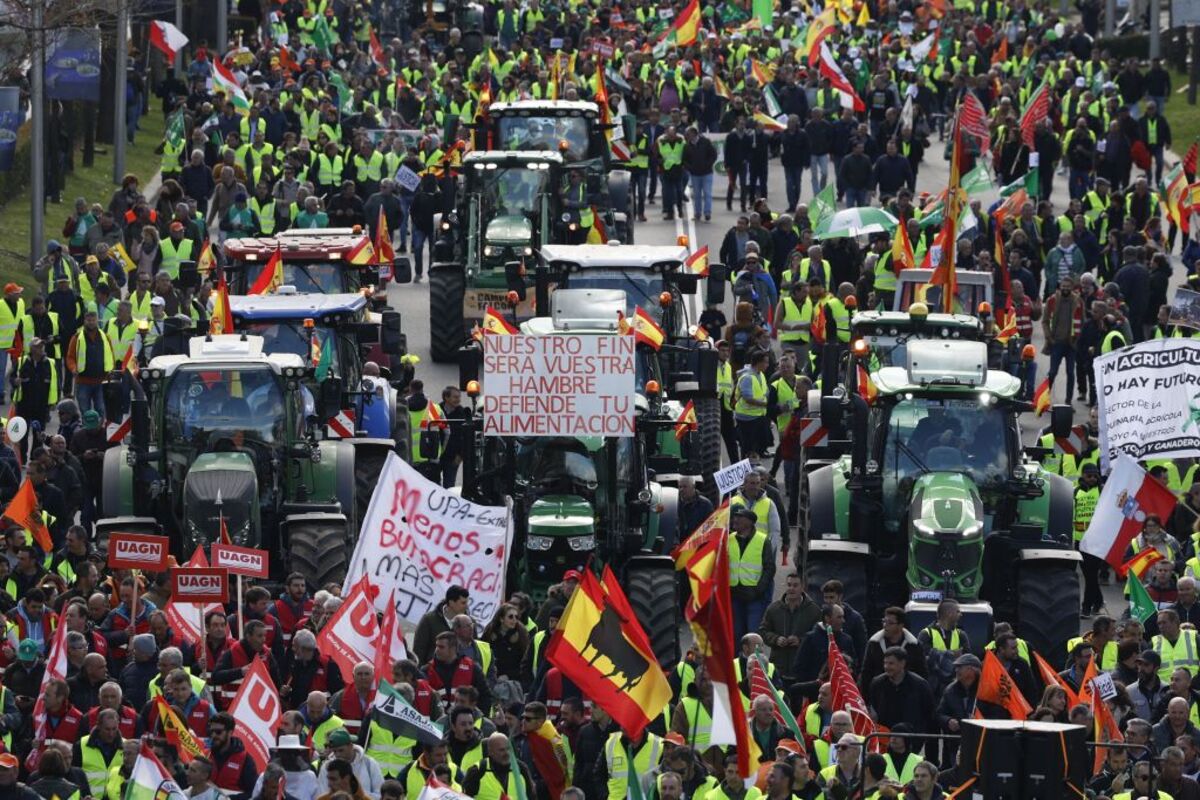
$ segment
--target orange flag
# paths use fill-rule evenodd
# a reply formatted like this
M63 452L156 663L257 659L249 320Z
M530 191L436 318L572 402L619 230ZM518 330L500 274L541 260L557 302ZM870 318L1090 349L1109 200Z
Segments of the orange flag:
M1079 690L1074 699L1073 705L1081 703L1091 705L1093 698L1092 680L1097 677L1096 659L1094 651L1093 655L1085 671L1081 681Z
M1124 742L1124 738L1106 702L1094 693L1092 701L1092 711L1094 722L1094 728L1095 740L1098 744L1106 742ZM1107 753L1107 748L1096 747L1094 758L1094 771L1098 773L1102 769Z
M977 699L998 705L1006 709L1013 720L1024 720L1032 710L1020 691L994 653L990 650L985 652L977 693Z
M1049 686L1053 685L1061 687L1067 695L1069 706L1076 705L1078 701L1076 695L1067 684L1065 684L1054 669L1049 665L1039 653L1033 651L1036 666L1044 686Z
M4 512L2 516L29 531L37 544L44 552L49 553L53 551L53 543L49 532L41 517L39 503L32 484L26 477Z

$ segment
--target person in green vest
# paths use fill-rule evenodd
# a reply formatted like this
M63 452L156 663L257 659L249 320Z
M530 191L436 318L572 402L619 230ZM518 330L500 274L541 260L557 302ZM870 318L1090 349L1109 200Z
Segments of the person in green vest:
M663 188L663 220L673 221L677 212L681 219L684 217L685 173L682 164L685 143L683 138L679 135L675 126L668 125L664 134L657 139L655 145L659 158L659 166Z
M723 779L719 786L709 791L705 796L705 800L760 800L762 794L760 790L753 786L747 788L739 771L738 756L735 752L725 756L724 765Z
M494 733L486 739L486 757L467 771L462 783L463 794L478 800L497 800L522 797L534 798L534 783L527 764L519 762L513 765L511 756L512 752L508 737L501 733Z
M770 600L774 584L776 549L767 534L757 530L757 515L748 507L740 506L733 509L730 516L731 535L729 539L729 565L734 631L735 638L739 640L748 633L757 631L763 615Z
M1077 547L1089 525L1097 507L1102 486L1099 465L1090 461L1083 464L1074 494L1074 540ZM1083 559L1082 567L1085 583L1080 616L1086 618L1098 613L1105 604L1099 581L1099 576L1105 562L1101 559L1089 553L1080 551Z
M594 223L594 206L586 185L586 171L581 167L570 170L568 174L568 183L564 190L563 198L564 208L574 212L578 217L576 229L568 231L568 243L577 244L586 243Z
M757 349L749 357L747 367L738 375L735 390L734 415L741 454L745 457L760 455L768 450L773 440L766 415L769 401L768 381L765 373L770 361L770 353Z

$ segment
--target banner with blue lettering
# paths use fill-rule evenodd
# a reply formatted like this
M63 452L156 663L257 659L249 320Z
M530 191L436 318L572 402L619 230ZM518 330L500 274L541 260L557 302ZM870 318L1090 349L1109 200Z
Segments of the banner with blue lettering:
M64 101L98 101L100 96L101 51L99 30L95 28L66 28L46 33L48 40L45 74L46 95L49 99Z

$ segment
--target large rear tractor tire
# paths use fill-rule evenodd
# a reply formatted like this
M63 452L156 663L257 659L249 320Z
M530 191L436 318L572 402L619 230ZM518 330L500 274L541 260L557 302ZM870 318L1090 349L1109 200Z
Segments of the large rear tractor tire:
M304 575L310 587L321 588L331 583L340 583L346 576L348 564L348 554L346 544L346 531L344 525L333 525L327 522L309 522L299 521L288 527L289 539L288 552L290 559L290 570L299 572Z
M429 276L431 354L432 360L437 363L456 363L459 349L465 341L466 334L463 310L465 287L465 275L460 265L448 264L447 265L430 267Z
M805 577L807 590L810 597L818 598L822 596L821 588L825 582L836 579L842 582L844 591L844 599L849 605L861 614L867 614L867 583L866 566L863 560L837 551L809 550L805 567Z
M668 561L634 563L627 567L625 585L628 599L632 608L647 634L653 651L663 669L672 670L680 659L679 612L680 608L675 573Z
M1016 630L1031 648L1043 653L1063 653L1068 640L1079 635L1080 592L1078 571L1073 561L1030 561L1018 565L1017 610Z
M390 451L374 447L360 447L355 449L354 471L355 487L355 521L360 528L365 519L370 503Z
M402 460L408 463L412 463L412 439L411 422L406 405L398 398L394 411L395 416L392 431L392 437L396 444L395 451Z
M694 460L703 478L702 493L715 505L719 504L720 498L713 475L721 468L722 441L720 436L721 416L720 398L698 398L693 401L697 419L697 430L692 433L692 441L695 455Z

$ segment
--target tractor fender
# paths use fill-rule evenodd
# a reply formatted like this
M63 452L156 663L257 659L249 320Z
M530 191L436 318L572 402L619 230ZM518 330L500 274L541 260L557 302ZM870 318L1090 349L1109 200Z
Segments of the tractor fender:
M871 553L869 545L865 543L840 540L831 540L813 539L808 542L808 552L836 552L851 556L860 556L864 558L870 557Z
M381 378L364 377L364 384L370 384L372 391L370 396L363 396L359 404L360 414L355 428L366 432L369 437L376 438L390 437L393 426L395 409L394 389Z
M1082 555L1076 550L1045 548L1035 548L1021 548L1017 554L1018 560L1022 562L1045 561L1082 562Z
M808 481L807 537L810 542L822 541L827 536L840 538L841 531L845 529L845 520L842 525L838 525L836 505L835 467L831 465L808 472L802 479Z
M346 517L352 516L355 504L354 446L343 440L322 440L319 444L321 460L313 465L315 491L311 492L314 502L325 500L336 500Z
M154 517L124 516L113 516L99 519L94 524L93 544L100 555L106 557L109 537L112 532L135 533L154 535L162 535L162 527ZM177 541L171 544L176 545Z
M608 172L606 178L610 202L610 206L613 210L628 214L630 199L631 172L623 169L613 169Z
M662 511L657 514L657 535L656 540L644 543L647 549L657 552L670 552L678 542L680 533L678 522L678 488L671 486L659 486L657 502Z
M114 517L133 514L135 510L135 501L136 493L133 486L134 470L128 463L129 447L124 445L105 450L102 469L103 481L100 513L105 516Z

